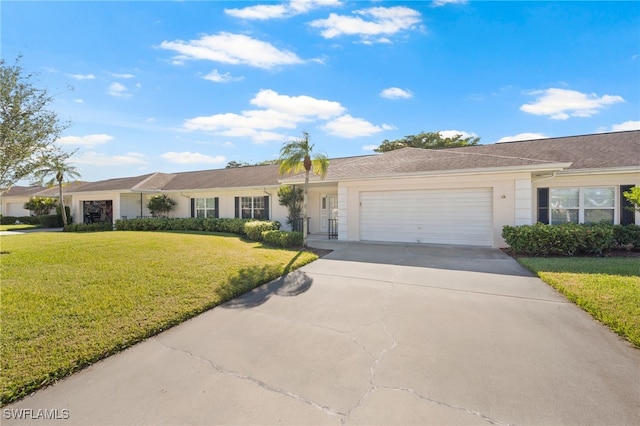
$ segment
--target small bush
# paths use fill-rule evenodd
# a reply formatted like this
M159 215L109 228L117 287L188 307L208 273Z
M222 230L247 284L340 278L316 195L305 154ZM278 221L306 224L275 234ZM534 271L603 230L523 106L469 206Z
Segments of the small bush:
M251 221L244 224L244 234L250 239L256 241L262 241L263 237L263 232L268 231L276 230L280 227L275 222L269 221Z
M580 224L571 224L549 225L538 223L534 225L514 226L504 226L502 235L512 251L517 254L532 256L572 256L583 253L601 255L607 251L625 246L633 241L638 242L637 238L640 234L640 227L633 225L623 225L592 224L588 225Z
M113 225L108 222L104 223L82 224L71 224L64 227L64 232L94 232L113 231Z
M38 221L37 224L41 224L43 228L53 228L62 227L63 225L62 217L54 214L55 215L42 215L37 217Z
M1 217L0 218L0 224L3 225L11 225L15 224L15 223L18 218L14 216L3 216Z
M303 242L303 235L301 232L289 231L271 230L262 232L262 240L267 244L284 248L291 247L301 246Z
M622 249L631 250L635 248L637 249L640 248L640 225L613 225L613 247L618 249Z
M23 224L34 225L41 225L41 219L39 219L43 216L24 216L16 218L19 222Z

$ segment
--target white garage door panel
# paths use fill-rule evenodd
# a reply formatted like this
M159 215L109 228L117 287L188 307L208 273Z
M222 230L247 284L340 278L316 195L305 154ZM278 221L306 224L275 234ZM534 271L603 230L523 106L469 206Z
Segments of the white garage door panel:
M424 243L474 245L491 246L492 194L490 189L469 190L394 191L364 192L360 193L360 240L367 241L419 242Z

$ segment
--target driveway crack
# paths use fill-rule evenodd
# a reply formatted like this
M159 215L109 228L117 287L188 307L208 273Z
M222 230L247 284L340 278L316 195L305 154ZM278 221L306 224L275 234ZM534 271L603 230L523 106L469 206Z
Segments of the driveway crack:
M328 415L344 417L347 414L335 411L328 407L317 403L309 399L295 393L271 385L261 380L240 373L235 371L228 370L216 364L212 361L208 359L195 354L188 350L174 347L160 341L156 338L153 338L154 341L163 347L167 349L185 354L193 358L206 363L216 372L242 380L249 382L265 390L279 394L296 400L321 411Z

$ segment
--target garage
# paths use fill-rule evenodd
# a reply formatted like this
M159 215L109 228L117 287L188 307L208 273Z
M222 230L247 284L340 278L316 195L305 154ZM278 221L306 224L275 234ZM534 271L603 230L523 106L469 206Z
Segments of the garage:
M409 190L403 191L371 191L360 193L360 241L408 242L484 246L492 246L492 190L488 188L476 189Z

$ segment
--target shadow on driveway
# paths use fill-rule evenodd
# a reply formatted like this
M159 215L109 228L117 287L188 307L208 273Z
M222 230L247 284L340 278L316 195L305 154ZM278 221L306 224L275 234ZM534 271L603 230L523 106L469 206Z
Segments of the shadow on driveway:
M532 276L532 273L520 265L512 258L498 249L483 247L423 244L391 243L335 242L330 246L323 242L314 242L309 244L318 248L329 248L334 251L323 258L327 259L382 264L421 267L448 270L478 272L503 275L526 276Z
M222 308L251 308L261 305L275 295L283 297L288 297L297 296L307 291L312 285L313 279L304 272L299 270L295 270L282 276L279 278L255 289L220 306Z

